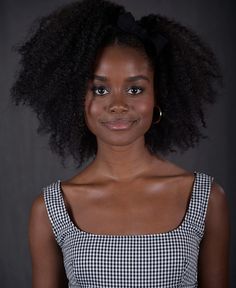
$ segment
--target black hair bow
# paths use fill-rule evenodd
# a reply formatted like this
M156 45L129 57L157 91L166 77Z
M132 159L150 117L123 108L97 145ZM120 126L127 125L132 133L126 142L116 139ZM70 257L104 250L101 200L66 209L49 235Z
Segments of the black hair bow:
M131 13L132 12L127 12L119 15L117 22L117 26L122 30L136 35L144 41L150 41L155 45L157 57L159 54L166 45L168 43L168 39L159 33L158 34L157 36L150 37L144 28L139 25L136 21L134 17Z

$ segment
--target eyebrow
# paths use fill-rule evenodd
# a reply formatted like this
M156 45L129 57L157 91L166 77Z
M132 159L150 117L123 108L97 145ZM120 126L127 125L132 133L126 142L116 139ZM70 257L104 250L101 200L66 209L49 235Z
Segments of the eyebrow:
M142 79L147 81L150 82L149 78L143 75L134 75L136 76L131 76L127 78L126 79L127 83L128 82L136 81ZM99 80L104 82L108 81L108 78L104 76L96 75L94 74L92 78L94 80Z

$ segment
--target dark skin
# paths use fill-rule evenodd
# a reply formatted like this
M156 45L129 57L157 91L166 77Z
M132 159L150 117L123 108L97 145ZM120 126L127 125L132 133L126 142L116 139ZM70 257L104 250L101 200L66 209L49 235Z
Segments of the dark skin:
M151 125L153 109L155 102L153 83L153 70L144 54L132 48L115 46L105 47L96 64L95 75L104 77L93 77L89 83L85 104L85 117L88 127L97 136L98 150L95 160L74 177L61 183L61 187L68 212L75 225L84 231L96 234L120 235L141 234L152 234L163 233L177 228L184 218L193 187L194 175L180 167L160 157L151 155L144 145L144 135ZM199 288L229 288L228 279L229 235L229 215L225 192L221 186L214 181L212 185L207 212L205 231L199 254ZM63 264L62 254L55 240L47 214L42 194L37 197L32 206L29 225L29 240L32 259L33 275L33 288L66 287L68 286ZM121 115L136 121L128 130L111 130L101 123ZM148 78L131 79L127 79L138 74ZM94 85L102 87L91 90Z

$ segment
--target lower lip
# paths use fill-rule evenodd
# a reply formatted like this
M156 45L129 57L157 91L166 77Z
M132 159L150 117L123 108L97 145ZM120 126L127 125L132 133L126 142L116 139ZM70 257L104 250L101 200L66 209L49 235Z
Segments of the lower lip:
M109 123L104 123L102 124L111 130L126 130L130 128L136 121L137 123L137 120L130 122L125 122L121 123L123 122Z

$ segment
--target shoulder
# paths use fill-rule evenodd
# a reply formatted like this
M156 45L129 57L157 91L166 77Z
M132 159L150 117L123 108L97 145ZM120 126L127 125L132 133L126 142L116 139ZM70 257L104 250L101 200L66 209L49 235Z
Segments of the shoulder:
M52 224L53 224L52 219L52 203L54 203L54 196L58 188L57 184L60 182L56 181L42 187L41 192L41 193L36 196L32 202L30 211L29 220L29 232L38 233L37 229L38 230L51 236L53 236L52 231L53 233Z
M208 215L214 214L217 213L222 213L226 212L227 209L228 211L227 204L227 196L223 188L220 184L213 180L212 182L211 189L209 197L208 210Z
M53 201L58 199L56 197L59 186L59 180L49 184L46 186L42 187L41 192L41 193L36 196L33 201L31 205L30 216L30 221L29 225L32 222L36 224L43 229L46 229L50 232L52 228L51 225L52 208L50 208L53 204L57 205L57 201L55 202Z
M209 197L208 206L207 210L205 223L206 225L206 234L213 233L221 230L222 233L226 232L229 228L229 210L228 205L227 196L222 186L218 183L213 180Z
M51 228L48 216L43 193L41 193L34 199L32 204L31 207L29 222L30 230L31 231L35 229L36 229L36 227L42 231L46 231L51 232Z
M224 202L226 198L226 194L222 186L214 180L212 181L211 192L210 197L213 199L218 199L218 202L220 199L220 201L224 200Z
M34 198L33 203L32 201L31 209L30 213L31 217L35 215L42 217L43 216L47 213L45 213L46 211L46 207L45 205L43 193L40 194Z
M45 210L46 208L44 200L44 196L42 192L41 194L37 195L34 199L32 203L31 209L31 213L32 212L39 214L43 214L46 210Z

